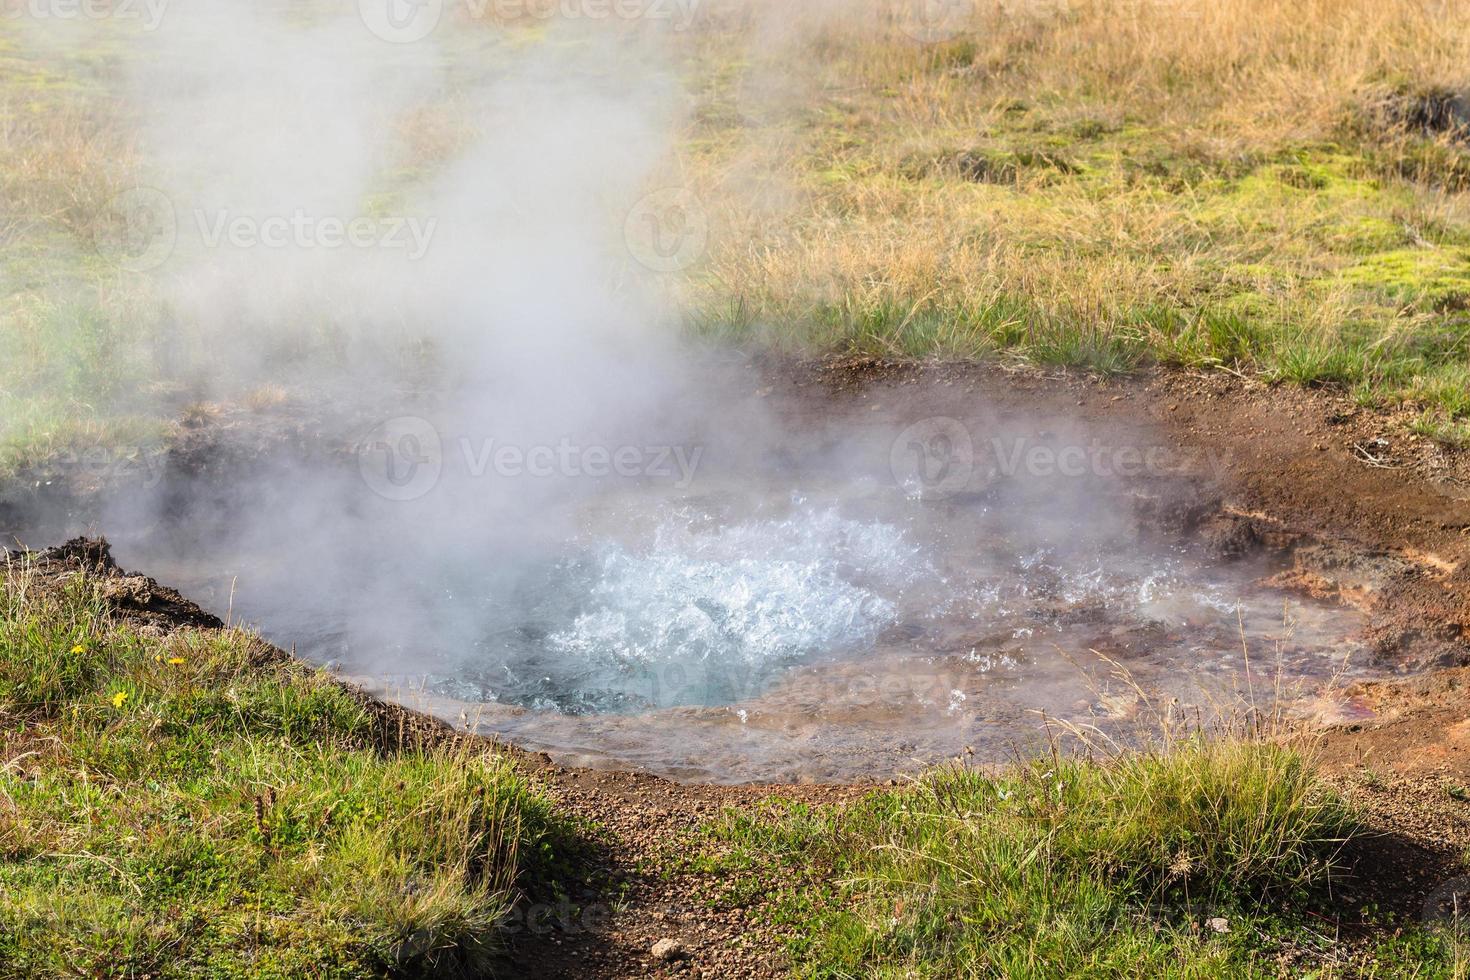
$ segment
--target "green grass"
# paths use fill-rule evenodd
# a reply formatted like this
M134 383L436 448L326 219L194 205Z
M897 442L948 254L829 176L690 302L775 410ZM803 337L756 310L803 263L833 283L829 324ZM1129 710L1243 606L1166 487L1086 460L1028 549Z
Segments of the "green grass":
M1447 420L1441 415L1435 413L1431 410L1426 410L1410 423L1410 429L1417 434L1425 436L1445 445L1461 448L1470 447L1470 421L1456 420Z
M710 195L724 205L719 176L769 142L769 165L799 187L799 203L775 219L746 197L716 214L722 234L690 287L696 333L805 352L841 350L892 358L990 358L1116 374L1159 366L1228 371L1274 383L1363 389L1375 404L1432 413L1443 422L1426 434L1449 439L1469 417L1462 380L1470 355L1470 197L1459 175L1470 171L1470 146L1447 136L1418 132L1381 106L1410 107L1431 81L1408 3L1354 9L1387 22L1371 64L1349 66L1333 30L1298 29L1265 5L1183 3L1150 14L1149 43L1140 49L1113 7L1087 1L1020 17L997 13L984 31L915 53L876 39L834 33L794 72L811 101L793 100L778 126L741 113L739 84L701 84L703 111L689 155L712 172ZM716 76L717 48L696 77ZM1465 40L1459 29L1436 36L1450 47ZM1223 21L1204 31L1213 10Z
M1311 910L1335 913L1328 890L1355 822L1350 808L1324 786L1309 760L1292 750L1258 742L1225 739L1189 741L1101 762L1053 758L991 776L956 766L934 771L909 788L875 792L844 810L776 802L762 812L729 812L705 830L718 856L704 859L706 870L747 880L752 902L765 891L800 976L1007 977L1204 977L1279 976L1283 964L1304 975L1457 976L1463 948L1453 935L1391 930L1349 954L1338 948L1329 917L1312 917ZM1212 919L1226 919L1228 932L1211 929Z
M547 805L503 758L480 746L393 744L371 713L332 681L270 655L258 640L236 631L191 631L160 638L111 621L92 581L76 576L57 594L16 573L0 595L0 977L334 977L479 975L499 948L500 923L511 907L522 866L554 856L557 828Z
M1369 387L1382 404L1407 403L1454 421L1470 418L1460 379L1470 356L1470 228L1458 216L1440 219L1440 192L1373 171L1367 142L1287 146L1248 161L1172 147L1162 132L1136 131L1077 143L1075 173L1047 166L1045 178L1001 187L937 167L895 181L910 164L894 158L882 131L844 147L832 133L832 156L866 155L875 161L838 187L813 187L819 207L840 208L847 232L833 234L834 213L792 222L806 249L829 259L798 274L782 274L774 257L754 269L746 252L717 257L718 274L695 285L701 305L691 322L700 335L809 350L845 350L895 358L1007 358L1035 364L1121 374L1153 366L1232 370L1274 382ZM927 222L913 237L934 253L923 260L903 254L899 272L882 270L876 243L864 240L896 215L919 210ZM995 123L996 143L1023 125L1004 116ZM1186 158L1192 171L1186 181L1177 175Z

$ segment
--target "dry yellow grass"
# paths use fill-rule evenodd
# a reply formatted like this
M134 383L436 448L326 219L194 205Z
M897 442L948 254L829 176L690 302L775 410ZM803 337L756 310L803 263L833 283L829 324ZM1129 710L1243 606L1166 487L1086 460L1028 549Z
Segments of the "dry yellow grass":
M914 0L704 0L689 28L611 20L600 26L662 47L691 94L676 158L650 184L686 183L703 203L711 230L706 255L682 276L660 278L681 299L696 329L717 337L811 350L850 348L897 356L996 356L1120 371L1153 361L1355 386L1365 401L1407 401L1425 413L1423 431L1454 437L1470 410L1470 327L1470 151L1454 137L1405 124L1429 94L1455 91L1470 64L1470 22L1453 3L1401 0L990 0L974 3L971 18L916 25ZM0 52L10 75L0 89L0 228L12 245L0 272L8 284L0 352L14 367L0 396L92 405L91 391L123 383L101 350L151 327L146 284L120 282L91 247L112 195L137 178L142 161L109 80L129 56L126 44L81 53L33 50L15 36ZM474 106L451 99L409 108L396 129L395 173L416 179L456 162ZM512 30L517 51L546 42L545 20L524 17L466 25L459 16L446 29ZM466 67L485 55L470 42L447 49ZM56 404L10 413L12 418L56 416ZM27 431L0 436L24 444Z
M20 239L37 230L60 230L85 240L96 233L96 222L126 176L130 165L115 125L100 108L70 94L0 87L0 214L5 225L0 228L0 240Z
M874 3L817 3L796 14L778 0L709 0L696 24L707 40L737 38L775 50L785 72L795 69L866 84L892 86L896 115L921 128L980 122L1004 99L1059 98L1081 109L1095 102L1123 115L1140 115L1190 130L1217 129L1220 136L1245 143L1285 137L1323 135L1335 122L1335 109L1360 85L1399 76L1430 84L1463 82L1470 49L1470 30L1459 4L1429 0L1307 0L1289 5L1266 0L1005 0L951 4L885 0ZM932 8L929 43L915 42L916 9ZM927 70L937 61L953 69L934 75ZM788 59L795 48L815 56Z
M1400 125L1429 94L1454 88L1470 59L1470 24L1447 5L1400 0L1274 4L1263 0L1041 1L983 4L936 43L916 43L905 17L914 4L831 5L792 23L775 4L713 4L697 42L701 103L688 132L685 163L710 209L712 252L685 294L711 332L817 346L848 345L894 355L1010 353L1024 358L1118 369L1152 359L1203 366L1223 363L1297 381L1359 384L1366 399L1397 398L1465 378L1470 230L1461 147L1452 137Z

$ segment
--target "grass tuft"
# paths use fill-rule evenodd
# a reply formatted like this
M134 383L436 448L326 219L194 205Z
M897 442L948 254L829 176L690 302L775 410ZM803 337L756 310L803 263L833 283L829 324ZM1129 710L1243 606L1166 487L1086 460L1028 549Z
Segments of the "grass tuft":
M58 590L23 569L11 568L0 593L0 722L8 733L0 748L0 977L143 976L279 977L474 976L491 967L524 860L544 855L553 840L548 806L504 758L482 746L405 742L385 746L378 723L358 700L327 678L279 658L252 636L236 631L186 631L159 637L110 619L96 581L78 573Z
M813 866L827 886L785 891L779 917L809 924L791 944L799 974L813 976L1209 976L1248 973L1263 944L1290 928L1275 920L1281 911L1323 893L1338 870L1338 855L1355 826L1350 811L1321 781L1308 757L1290 747L1236 738L1192 738L1156 750L1126 753L1102 760L1058 756L990 774L956 764L933 772L904 789L875 792L841 812L791 804L754 814L729 813L711 831L740 861L773 864L795 874ZM1221 918L1230 931L1218 932L1208 922Z

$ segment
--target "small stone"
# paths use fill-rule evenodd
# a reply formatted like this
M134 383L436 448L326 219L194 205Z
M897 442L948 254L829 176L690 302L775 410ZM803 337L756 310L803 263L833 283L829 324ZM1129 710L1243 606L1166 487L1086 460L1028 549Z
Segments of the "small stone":
M1207 925L1210 930L1218 934L1226 934L1230 932L1230 926L1228 920L1222 917L1215 917L1207 920Z
M670 938L664 938L656 942L651 949L651 954L655 960L663 962L673 962L687 958L688 952L680 941Z

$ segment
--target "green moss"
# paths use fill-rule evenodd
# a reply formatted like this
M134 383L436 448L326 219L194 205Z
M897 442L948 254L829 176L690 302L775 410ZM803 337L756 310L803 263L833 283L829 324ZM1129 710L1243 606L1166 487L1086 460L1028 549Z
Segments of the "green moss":
M1381 253L1362 260L1343 272L1341 281L1354 287L1376 291L1396 302L1430 310L1459 310L1470 307L1470 249L1423 247Z
M1334 251L1357 255L1363 255L1399 249L1412 243L1413 238L1408 229L1400 222L1387 218L1370 215L1346 216L1324 230L1322 236L1324 243Z

